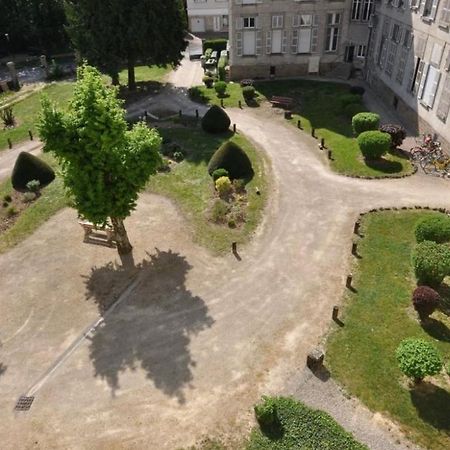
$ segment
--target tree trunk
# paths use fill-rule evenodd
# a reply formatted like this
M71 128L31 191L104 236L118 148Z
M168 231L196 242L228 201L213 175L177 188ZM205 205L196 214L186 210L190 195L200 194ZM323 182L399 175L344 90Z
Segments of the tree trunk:
M111 74L112 85L117 86L120 84L119 77L119 76L118 72L113 72L115 73Z
M132 246L129 240L123 221L123 219L119 218L111 217L111 221L113 226L117 247L119 254L123 255L128 254L132 251Z
M134 58L130 57L129 56L127 64L128 70L128 89L133 92L136 88L135 71L135 63Z

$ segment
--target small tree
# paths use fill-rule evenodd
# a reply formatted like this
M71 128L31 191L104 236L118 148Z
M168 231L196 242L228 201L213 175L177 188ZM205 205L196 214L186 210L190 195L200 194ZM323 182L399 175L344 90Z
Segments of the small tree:
M409 338L402 341L396 350L396 357L401 371L407 376L413 378L415 383L421 382L425 376L431 376L437 374L441 371L443 364L441 357L434 345L422 339Z
M214 87L218 97L224 97L226 93L227 87L227 85L225 81L217 81L214 85Z
M440 297L438 293L433 289L427 286L418 286L413 293L412 299L413 305L419 316L422 321L427 319L435 310L438 306L440 302Z
M101 74L92 67L85 65L78 69L78 79L67 114L59 111L45 97L42 101L42 110L38 127L41 137L44 142L44 152L53 152L61 163L65 187L74 196L75 205L80 214L96 224L104 224L110 218L115 232L119 254L127 254L132 250L123 221L135 209L139 191L143 189L150 175L155 173L161 162L159 151L162 140L156 130L150 130L144 123L138 123L128 132L121 103L117 98L117 90L103 85Z
M355 115L352 119L352 126L356 136L365 131L375 130L379 128L380 117L378 114L369 112L362 112Z
M391 138L389 134L373 130L375 131L365 131L360 134L357 139L358 144L360 148L361 152L365 159L370 160L379 159L389 150L391 142Z

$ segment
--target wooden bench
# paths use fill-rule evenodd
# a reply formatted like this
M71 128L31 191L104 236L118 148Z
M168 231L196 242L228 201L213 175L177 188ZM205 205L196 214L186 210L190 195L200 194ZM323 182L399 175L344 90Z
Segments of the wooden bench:
M271 100L269 101L271 102L273 106L281 106L287 108L288 108L292 105L293 101L293 99L288 97L276 96L272 96Z
M108 225L100 227L88 221L84 220L79 220L78 222L84 230L84 242L88 242L96 244L104 245L105 243L110 246L114 246L115 236L112 226Z

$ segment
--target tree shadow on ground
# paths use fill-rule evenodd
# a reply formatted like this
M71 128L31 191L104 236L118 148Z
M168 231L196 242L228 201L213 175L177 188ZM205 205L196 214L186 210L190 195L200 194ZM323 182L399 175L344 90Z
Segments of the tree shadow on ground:
M450 317L450 288L447 284L443 283L437 290L441 297L441 300L439 304L438 309L444 314Z
M422 420L424 420L435 428L443 431L448 434L450 434L450 393L447 391L439 387L427 382L423 382L415 386L410 392L412 402Z
M7 366L6 366L2 363L0 363L0 377L6 372L7 368Z
M156 249L156 254L148 254L148 258L133 269L125 269L110 264L94 269L86 281L87 297L95 301L104 317L104 323L95 333L91 339L89 351L95 370L95 376L106 380L114 395L120 387L119 380L120 374L128 370L134 371L142 369L155 386L166 395L177 398L179 403L184 403L185 398L183 390L193 380L192 369L196 364L191 355L189 347L191 338L207 328L211 327L214 322L204 301L187 290L185 285L187 273L192 267L184 257L171 251L160 251ZM130 276L135 276L138 284L126 299L111 311L105 313L121 290L130 285Z
M434 319L430 317L425 322L421 323L423 329L432 337L438 340L445 342L450 342L450 329L442 322L438 320Z
M120 85L119 90L119 97L125 102L124 106L126 107L139 100L146 98L150 96L156 96L161 90L164 86L164 84L160 82L154 81L137 81L136 84L136 89L132 91L129 90L127 85Z
M376 160L364 160L365 164L369 167L375 170L380 171L384 173L391 174L398 173L402 171L403 167L401 163L397 161L391 161L384 158L381 158Z

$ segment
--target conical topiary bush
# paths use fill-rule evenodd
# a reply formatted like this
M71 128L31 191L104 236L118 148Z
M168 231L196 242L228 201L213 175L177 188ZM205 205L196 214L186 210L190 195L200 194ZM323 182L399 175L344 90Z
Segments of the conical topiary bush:
M21 152L17 159L12 173L11 180L13 188L20 191L27 190L26 184L32 180L38 180L41 186L47 185L53 181L55 177L55 174L51 167L43 161L30 153L25 152Z
M208 165L208 171L211 176L216 169L224 169L228 171L230 178L235 179L252 177L253 173L251 162L244 150L232 141L227 141L214 153Z
M222 133L228 130L231 123L230 119L224 110L218 106L213 105L206 113L203 117L201 122L203 130L210 133Z

